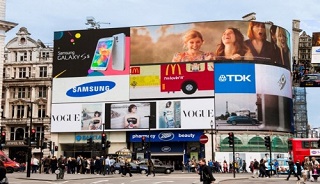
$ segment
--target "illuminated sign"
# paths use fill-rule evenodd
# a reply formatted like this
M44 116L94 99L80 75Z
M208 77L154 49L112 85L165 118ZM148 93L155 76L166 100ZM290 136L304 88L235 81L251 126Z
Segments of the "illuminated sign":
M174 75L175 75L176 69L177 67L177 71L178 75L181 75L181 68L179 64L168 64L166 68L166 70L165 75L168 76L169 74L169 68L171 68L171 74Z
M66 95L70 97L82 97L91 96L103 93L110 90L116 86L116 85L114 82L110 81L94 81L96 82L91 82L82 84L77 86L70 89L66 92Z
M131 67L130 70L130 74L140 74L140 67Z

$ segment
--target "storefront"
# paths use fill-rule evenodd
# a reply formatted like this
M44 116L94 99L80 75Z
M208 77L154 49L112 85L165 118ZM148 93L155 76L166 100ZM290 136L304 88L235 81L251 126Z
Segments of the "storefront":
M171 164L175 166L175 169L181 169L181 165L186 162L190 158L198 159L204 157L205 151L204 145L200 144L199 140L201 135L203 134L203 130L199 130L191 131L193 130L176 131L166 130L164 131L150 131L150 135L148 131L134 132L128 132L129 140L132 144L133 148L132 149L134 153L133 155L134 159L142 159L148 157L148 151L152 152L150 157L159 159L166 164ZM145 137L145 141L147 146L143 150L142 141L142 137ZM148 146L150 143L150 147Z

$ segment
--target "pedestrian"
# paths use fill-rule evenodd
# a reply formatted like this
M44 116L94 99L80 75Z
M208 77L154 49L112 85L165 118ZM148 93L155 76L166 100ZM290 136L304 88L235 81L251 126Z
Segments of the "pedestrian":
M34 157L31 162L32 168L32 173L37 173L38 168L39 164L39 160L35 157Z
M111 162L109 156L107 156L107 158L105 160L105 164L106 168L104 169L106 169L106 173L109 175L111 173L110 169L111 165Z
M0 183L8 184L9 182L8 183L8 178L6 176L6 169L2 160L0 160Z
M294 169L294 163L291 157L290 156L288 162L287 160L289 167L289 173L287 178L285 179L288 180L289 180L290 177L292 173L293 173L296 178L297 176L297 181L301 180L300 179L298 175L296 173Z
M247 169L246 168L246 161L244 160L243 159L242 168L243 173L248 173Z
M126 176L127 173L129 173L129 176L132 177L131 168L131 167L130 163L128 159L126 159L124 166L124 171L122 175L121 174L122 177Z
M253 173L252 178L255 178L256 174L259 176L259 162L255 159L254 158L253 165Z
M300 160L296 160L298 161L295 163L297 170L297 175L301 177L302 173L301 167Z
M209 184L213 183L216 179L213 176L210 168L206 164L206 162L204 158L201 158L199 161L200 169L198 173L199 173L200 177L200 181L204 182L202 183L205 184Z
M64 158L61 154L60 157L58 160L58 167L60 172L59 173L57 177L59 177L56 179L63 179L64 177L65 168L66 164L66 161L65 156Z
M277 176L278 178L279 176L278 170L279 168L279 163L277 159L275 159L274 162L275 173Z
M155 175L154 165L151 159L148 159L147 165L148 167L148 173L145 175L147 176L151 174L152 171L153 175L154 177Z

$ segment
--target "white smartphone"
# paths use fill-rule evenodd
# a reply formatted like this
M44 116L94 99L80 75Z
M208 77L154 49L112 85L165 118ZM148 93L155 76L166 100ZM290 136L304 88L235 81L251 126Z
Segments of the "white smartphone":
M108 66L109 61L112 53L114 42L114 38L112 37L106 37L108 38L103 38L99 39L95 50L91 65L91 70L106 70Z
M112 55L112 69L114 70L118 70L122 71L125 70L125 37L126 37L124 33L120 33L120 34L113 35L114 41L114 43Z

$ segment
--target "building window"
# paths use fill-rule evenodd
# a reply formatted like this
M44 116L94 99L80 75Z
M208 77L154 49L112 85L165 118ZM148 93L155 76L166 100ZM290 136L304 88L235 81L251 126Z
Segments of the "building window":
M24 134L25 132L23 128L15 128L14 137L15 138L10 140L23 140L24 138Z
M27 61L27 52L21 52L20 55L20 61Z
M18 98L26 98L26 92L25 87L18 87Z
M24 68L19 68L19 78L26 78L26 68L22 67Z
M46 98L46 93L47 89L46 86L40 86L39 89L39 93L38 97L41 98Z
M47 60L49 57L49 52L41 52L41 58L45 60Z
M38 117L41 118L45 118L46 114L46 106L44 105L38 105Z
M32 51L29 51L29 61L32 61Z
M24 113L25 111L24 110L25 106L23 105L19 105L15 106L17 107L17 116L15 117L19 118L23 118L24 117Z
M47 67L46 66L42 66L41 68L40 66L40 72L39 77L47 77Z
M43 139L44 137L44 127L42 126L37 126L36 128L35 126L36 132L36 137L39 138Z

